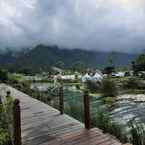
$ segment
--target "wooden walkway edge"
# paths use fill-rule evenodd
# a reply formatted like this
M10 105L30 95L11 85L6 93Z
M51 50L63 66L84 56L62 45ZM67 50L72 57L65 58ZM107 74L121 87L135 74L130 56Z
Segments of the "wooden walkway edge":
M123 145L116 138L108 134L103 134L102 131L97 128L95 128L88 130L85 129L83 124L65 114L61 115L59 111L53 108L48 105L41 102L17 90L11 87L4 84L0 84L0 95L5 97L7 89L8 90L10 90L13 97L20 100L21 112L21 118L22 140L22 145Z

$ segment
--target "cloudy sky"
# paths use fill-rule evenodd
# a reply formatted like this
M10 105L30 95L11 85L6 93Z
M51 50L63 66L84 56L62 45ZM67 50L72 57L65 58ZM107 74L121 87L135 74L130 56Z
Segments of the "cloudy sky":
M40 43L47 44L57 44L60 46L71 48L78 48L99 50L110 51L114 50L119 51L125 51L134 52L139 51L145 48L145 0L0 0L0 48L9 47L13 47L20 48L30 46L30 47Z

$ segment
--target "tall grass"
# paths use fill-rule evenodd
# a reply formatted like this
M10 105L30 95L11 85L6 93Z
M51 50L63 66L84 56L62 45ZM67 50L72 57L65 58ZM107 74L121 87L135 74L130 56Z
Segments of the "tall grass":
M8 131L8 124L6 120L6 118L3 107L0 103L0 145L11 145L10 137Z

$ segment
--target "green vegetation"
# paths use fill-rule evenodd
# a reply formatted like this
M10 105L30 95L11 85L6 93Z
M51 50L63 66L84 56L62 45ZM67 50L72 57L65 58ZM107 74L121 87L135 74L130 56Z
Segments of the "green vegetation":
M2 105L0 105L0 145L11 145L10 137L8 131L8 125L6 119L6 118Z
M65 112L74 118L83 122L84 118L83 115L84 117L83 113L84 114L83 110L83 106L82 102L78 101L77 101L71 100L73 101L66 102L65 105Z
M145 54L142 54L138 55L137 60L136 58L136 63L139 65L145 65Z
M144 90L145 89L145 85L144 80L143 82L141 78L134 77L130 77L129 79L123 82L123 88L126 89L134 89L134 90L138 89L142 90L143 89Z
M86 69L85 63L81 61L76 61L75 63L74 61L74 65L73 63L71 69L75 72L76 71L80 72L84 72Z
M138 123L134 120L130 121L129 123L131 135L131 141L133 144L134 145L145 145L145 129L143 124Z
M89 92L94 93L96 93L100 91L100 84L99 83L95 83L91 81L87 80L89 81L86 82L87 88L89 91Z
M118 94L117 87L114 81L109 78L105 79L104 79L102 83L101 90L102 96L105 97L116 97Z
M114 123L111 119L109 115L108 108L109 107L105 108L107 107L103 108L105 107L101 108L98 110L97 111L96 116L95 114L92 118L92 125L93 127L96 126L101 129L104 131L102 132L109 133L115 136L123 142L125 143L129 141L127 137L125 132L123 132L124 127L121 125Z
M115 101L114 97L104 97L103 99L106 104L111 105L112 105Z
M0 81L4 81L8 80L8 72L4 69L0 69Z
M96 116L94 116L95 118L94 117L95 121L93 120L92 124L93 122L93 124L96 123L97 127L98 127L104 131L104 132L108 132L109 128L110 130L111 125L111 121L109 117L109 116L105 110L101 109L102 110L98 110Z

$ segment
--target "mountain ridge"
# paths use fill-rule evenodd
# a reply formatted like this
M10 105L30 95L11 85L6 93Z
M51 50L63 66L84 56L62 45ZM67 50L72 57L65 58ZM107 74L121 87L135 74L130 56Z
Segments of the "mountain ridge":
M127 66L132 61L136 58L137 54L132 54L120 52L105 52L88 50L76 49L71 49L59 48L58 46L54 45L55 46L47 45L49 46L43 45L42 44L30 49L28 49L24 51L17 52L9 51L6 53L0 54L0 65L6 68L11 69L17 70L22 69L31 69L35 71L42 70L49 70L51 66L55 66L66 69L76 67L83 67L98 68L105 66L109 63L109 59L111 59L113 65L118 66Z

